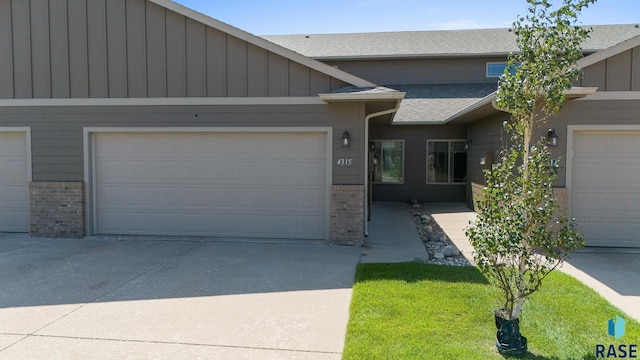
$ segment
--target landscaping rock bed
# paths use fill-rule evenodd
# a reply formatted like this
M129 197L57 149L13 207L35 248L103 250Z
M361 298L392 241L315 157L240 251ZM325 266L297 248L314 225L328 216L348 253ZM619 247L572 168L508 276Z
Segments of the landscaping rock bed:
M417 231L427 251L429 257L424 263L458 266L471 266L471 265L444 232L423 205L416 203L408 205L408 210L411 214L413 222L416 225Z

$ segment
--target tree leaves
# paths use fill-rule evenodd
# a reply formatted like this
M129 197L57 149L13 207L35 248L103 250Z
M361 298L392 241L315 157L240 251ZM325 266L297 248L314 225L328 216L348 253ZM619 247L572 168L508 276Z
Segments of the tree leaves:
M560 111L565 100L564 94L581 75L581 70L575 65L582 56L581 44L588 38L588 30L575 25L577 17L582 9L596 0L564 0L563 5L554 11L549 0L527 0L529 4L528 15L519 18L513 25L519 51L509 55L508 65L500 79L496 105L512 114L511 119L503 125L510 137L508 144L501 152L500 161L485 172L486 186L483 191L484 198L477 202L478 214L477 221L466 233L475 249L475 259L478 266L503 292L506 316L516 319L522 310L523 299L539 289L544 278L566 258L570 252L582 246L584 241L571 220L559 214L553 186L557 178L559 159L554 159L546 145L546 138L541 138L531 147L533 128Z

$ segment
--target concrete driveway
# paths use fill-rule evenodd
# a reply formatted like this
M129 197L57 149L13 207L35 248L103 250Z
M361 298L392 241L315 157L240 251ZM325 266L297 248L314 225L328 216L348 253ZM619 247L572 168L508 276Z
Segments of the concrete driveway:
M341 359L355 269L360 257L360 248L319 245L133 240L99 240L35 239L0 236L0 359L120 359L124 358L283 359Z

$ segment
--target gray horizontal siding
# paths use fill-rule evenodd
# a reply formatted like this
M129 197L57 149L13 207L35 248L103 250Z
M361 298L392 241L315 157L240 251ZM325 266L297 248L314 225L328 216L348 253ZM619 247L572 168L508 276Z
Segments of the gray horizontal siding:
M448 139L465 139L467 131L464 125L427 125L422 126L371 126L370 133L370 140L404 140L405 146L404 184L373 184L373 201L406 201L413 199L420 201L465 201L466 189L464 185L455 184L435 185L426 183L427 175L427 140Z
M129 107L72 107L0 108L0 127L27 126L31 128L32 159L32 172L34 181L84 181L83 127L333 127L333 184L363 184L363 138L362 109L360 104L344 104L342 105L290 105L254 106L182 106L160 107L141 106ZM340 147L340 138L345 130L351 134L353 146L346 148ZM336 166L337 158L350 158L354 160L351 166Z
M636 47L589 66L584 69L583 78L581 82L581 86L593 86L598 87L599 91L640 91L640 47Z
M415 59L393 60L369 60L347 61L325 61L328 65L335 66L342 70L381 85L439 84L474 83L480 83L497 82L497 78L486 78L486 62L506 61L504 57L484 57L482 58L444 59Z
M313 96L345 86L344 82L329 77L302 65L274 54L145 0L6 0L0 2L0 76L0 98L62 98L187 97L219 97Z

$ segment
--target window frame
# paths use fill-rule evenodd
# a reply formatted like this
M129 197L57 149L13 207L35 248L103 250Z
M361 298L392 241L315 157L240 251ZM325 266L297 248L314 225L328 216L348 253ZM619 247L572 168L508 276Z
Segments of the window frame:
M375 181L374 182L372 178L372 184L381 185L403 185L405 182L405 162L406 156L405 143L405 139L371 139L371 141L375 143L378 142L400 142L402 145L402 163L401 182L395 182ZM382 163L380 163L379 166L382 166ZM375 152L374 155L375 157Z
M487 62L486 65L486 77L489 78L497 78L499 77L504 73L504 69L508 67L508 62L504 61L506 62ZM496 64L504 65L501 72L498 75L494 75L490 74L489 69L490 65L498 65Z
M495 62L486 62L486 65L485 70L486 70L485 74L487 78L498 78L503 75L504 71L509 65L508 61L499 61ZM495 65L497 64L504 65L501 72L497 75L492 75L489 73L489 69L490 65ZM512 73L514 73L517 69L517 67L521 64L519 63L518 63L512 67Z
M425 153L426 157L425 164L426 169L425 176L426 184L431 185L466 185L469 183L468 174L468 160L465 172L465 176L466 180L463 182L456 182L452 181L452 169L451 164L448 164L447 174L448 178L448 182L429 182L429 144L432 142L444 142L448 144L448 148L447 155L451 156L452 144L456 142L466 143L468 139L427 139ZM464 153L468 155L468 150Z

